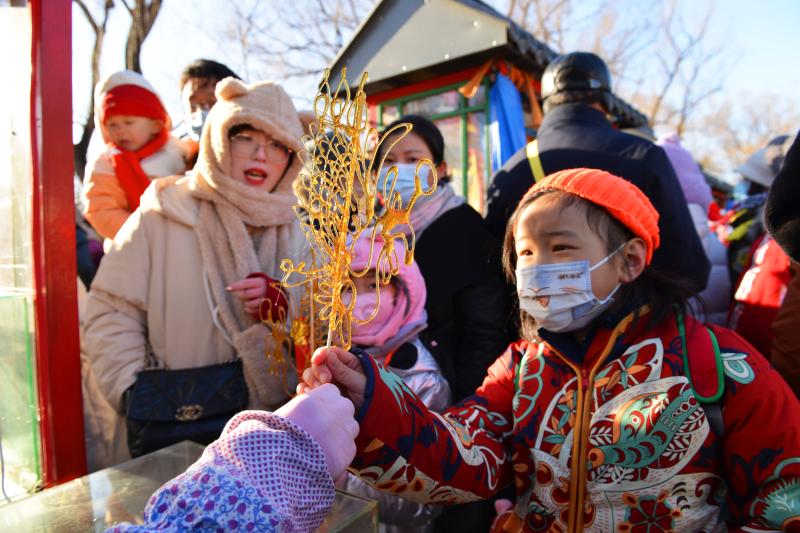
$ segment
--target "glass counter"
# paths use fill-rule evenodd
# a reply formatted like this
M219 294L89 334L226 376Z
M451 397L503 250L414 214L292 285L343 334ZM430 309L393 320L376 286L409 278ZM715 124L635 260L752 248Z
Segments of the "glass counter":
M0 508L0 531L27 532L102 532L108 527L119 522L141 523L145 505L152 494L167 481L184 471L200 457L205 447L187 440L169 447L61 485ZM378 532L377 503L337 491L333 510L318 531L328 533Z
M0 87L0 174L0 301L0 382L3 388L0 403L0 504L33 494L42 481L38 395L36 385L33 265L33 220L31 199L34 195L32 173L30 89L31 71L31 15L29 7L11 7L0 1L0 47L4 56L3 72L8 79Z

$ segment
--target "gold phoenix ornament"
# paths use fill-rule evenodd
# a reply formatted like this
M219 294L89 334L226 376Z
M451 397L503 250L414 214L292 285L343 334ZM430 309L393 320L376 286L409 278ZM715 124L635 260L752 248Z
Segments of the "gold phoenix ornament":
M317 317L320 305L314 301L313 295L318 292L318 281L314 279L309 279L303 285L302 293L299 299L299 311L292 322L290 333L294 349L296 368L298 376L302 376L303 371L311 365L310 359L315 349L325 343L328 331ZM316 264L313 252L310 257L312 270Z
M287 309L277 302L273 302L270 298L266 298L264 302L259 307L259 316L261 323L265 325L269 331L269 335L266 340L265 351L267 362L267 373L272 376L276 376L280 378L285 393L291 397L294 393L288 379L291 357L291 350L292 346L290 332L287 328ZM282 291L280 284L270 285L274 290L270 294L283 294L284 302L288 302L288 298ZM266 317L262 312L266 306Z
M315 261L309 266L303 260L295 265L292 259L284 259L281 264L284 286L293 287L313 282L314 292L311 299L319 305L319 319L327 325L327 346L336 345L345 349L350 349L352 317L357 295L353 278L366 276L373 264L377 264L375 289L378 299L370 317L360 322L364 324L375 317L380 305L380 286L388 284L399 269L399 256L406 265L412 263L415 244L415 234L410 222L410 212L419 197L432 194L436 188L437 178L433 163L428 159L420 160L416 167L414 192L406 202L396 190L398 169L393 166L382 176L385 157L396 143L411 131L411 124L399 124L379 137L377 129L368 125L368 108L363 88L368 74L363 74L354 95L346 82L345 68L336 89L332 91L329 81L330 71L326 70L313 106L316 121L309 126L309 135L303 138L306 145L313 145L310 155L311 169L303 172L296 186L298 202L294 207ZM366 267L358 272L351 268L355 244L363 236L370 239L370 256ZM377 235L381 237L382 244L375 263L371 260ZM429 170L431 184L423 183L419 173L426 166ZM383 208L375 209L379 193L383 201ZM379 149L384 155L376 162ZM372 148L367 146L377 139Z

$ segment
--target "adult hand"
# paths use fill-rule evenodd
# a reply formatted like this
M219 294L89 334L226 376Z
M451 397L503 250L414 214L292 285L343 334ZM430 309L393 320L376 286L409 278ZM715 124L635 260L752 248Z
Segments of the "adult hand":
M267 280L262 277L251 277L230 284L226 289L236 295L242 302L247 313L253 315L258 313L260 304L265 297L267 286Z
M328 383L334 383L340 387L353 403L356 409L360 408L363 403L367 379L360 361L357 356L338 347L324 347L316 350L311 359L311 366L303 372L302 381L297 388L297 393L302 393Z
M356 452L355 439L359 431L359 426L354 417L354 406L350 401L342 396L337 388L330 384L324 384L294 398L273 413L290 420L310 434L323 450L331 477L335 480L344 474L347 467L352 461Z

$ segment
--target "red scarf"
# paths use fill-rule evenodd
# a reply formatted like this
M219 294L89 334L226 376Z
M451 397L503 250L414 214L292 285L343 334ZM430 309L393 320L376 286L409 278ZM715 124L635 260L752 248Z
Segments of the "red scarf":
M130 210L133 211L138 208L141 196L149 185L150 180L143 170L140 163L143 159L152 155L163 148L169 139L168 128L168 116L165 109L156 95L146 88L131 84L124 84L110 89L103 97L100 108L100 115L101 123L105 124L106 120L112 116L128 115L144 117L156 120L161 120L165 125L159 134L137 151L126 151L110 142L110 146L120 151L112 157L112 165L119 183L125 192Z
M120 151L112 157L112 164L118 181L125 192L131 212L135 211L139 206L140 198L150 183L150 179L145 173L140 164L141 160L152 155L163 148L168 141L169 135L165 127L159 134L137 151L124 151L112 143L108 144Z

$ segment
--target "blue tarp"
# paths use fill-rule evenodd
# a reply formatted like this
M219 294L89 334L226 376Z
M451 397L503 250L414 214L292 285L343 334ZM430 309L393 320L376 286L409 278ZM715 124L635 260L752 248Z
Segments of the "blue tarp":
M497 73L495 82L491 86L489 94L490 106L490 132L492 172L497 171L510 157L527 144L524 123L524 117L521 97L519 92L512 82L504 75Z

